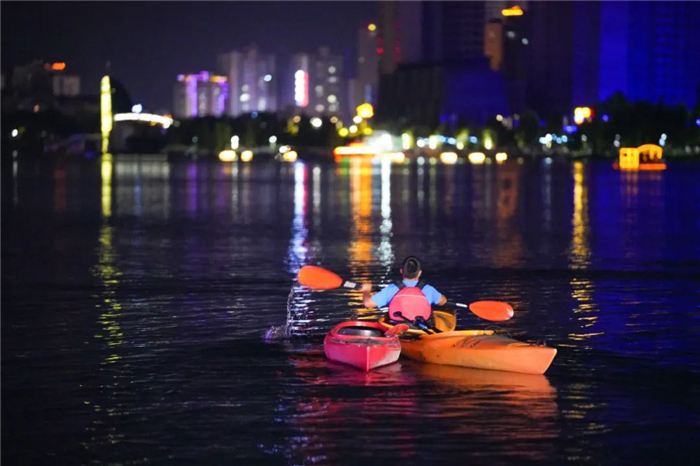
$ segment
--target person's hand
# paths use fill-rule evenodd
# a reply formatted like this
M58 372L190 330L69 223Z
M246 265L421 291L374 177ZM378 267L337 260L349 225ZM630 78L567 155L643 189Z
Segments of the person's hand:
M362 289L363 293L370 293L372 290L372 284L370 283L365 283L362 285Z

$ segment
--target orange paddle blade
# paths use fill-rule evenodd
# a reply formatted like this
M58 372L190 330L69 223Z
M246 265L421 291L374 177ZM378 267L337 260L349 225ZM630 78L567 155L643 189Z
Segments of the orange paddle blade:
M469 304L469 308L474 314L483 319L491 321L506 321L513 317L514 313L513 309L510 304L504 302L494 301L479 301Z
M301 285L320 290L325 290L339 288L343 283L343 279L333 272L323 268L315 266L303 266L298 274L298 281Z

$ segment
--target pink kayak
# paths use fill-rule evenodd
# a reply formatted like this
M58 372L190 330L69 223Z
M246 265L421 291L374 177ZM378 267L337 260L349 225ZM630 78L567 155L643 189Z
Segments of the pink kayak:
M376 322L362 321L349 321L338 324L329 331L324 340L324 350L328 359L350 365L367 372L375 368L391 364L397 361L401 352L401 344L398 338L399 334L409 329L404 324L388 329Z

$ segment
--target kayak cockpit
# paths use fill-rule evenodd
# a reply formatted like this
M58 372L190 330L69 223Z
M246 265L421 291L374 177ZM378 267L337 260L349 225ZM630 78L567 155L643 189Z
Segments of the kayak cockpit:
M351 327L343 327L337 330L337 334L340 335L358 336L367 337L383 337L385 332L383 330L376 328L363 327L357 326Z

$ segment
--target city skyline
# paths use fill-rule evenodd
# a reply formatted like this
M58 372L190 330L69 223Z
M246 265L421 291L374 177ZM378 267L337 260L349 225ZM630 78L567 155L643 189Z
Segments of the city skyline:
M469 2L387 2L320 3L312 18L299 16L306 11L303 3L273 3L268 11L256 10L255 4L233 3L222 9L208 3L173 4L166 9L153 5L118 12L97 7L71 9L48 24L44 18L18 36L3 28L3 34L13 40L3 56L3 108L38 111L68 105L52 98L64 93L57 78L44 71L59 63L61 76L82 89L83 111L94 104L96 81L106 73L118 87L122 103L142 104L144 111L185 117L229 115L235 117L253 112L279 112L283 115L338 116L347 123L354 118L353 109L365 101L376 105L377 122L403 126L482 125L500 115L508 122L531 110L539 123L567 124L574 118L573 109L594 106L621 92L630 100L696 107L700 78L700 38L695 34L700 16L699 3L677 2ZM80 56L76 62L46 46L46 37L60 30L67 35L56 42L84 41L71 52ZM4 14L3 21L19 29L29 12L13 4L10 22ZM89 27L103 26L93 41L87 40ZM52 4L39 4L42 13L51 13ZM30 51L43 45L48 57ZM84 19L91 8L94 14L90 23ZM290 5L294 14L281 16ZM354 15L338 18L345 9ZM7 63L23 63L11 70ZM143 27L144 17L153 24ZM161 32L157 40L148 35ZM227 27L216 27L223 19ZM244 28L240 23L252 18Z
M68 72L81 76L83 93L98 95L99 79L106 73L108 61L112 74L123 82L134 101L154 110L172 108L173 82L179 74L198 73L202 70L216 71L218 55L255 43L263 52L284 57L299 53L314 53L322 46L327 46L335 53L343 56L348 67L354 66L358 27L376 18L378 2L157 2L151 3L33 2L25 4L17 2L2 2L3 75L7 74L13 66L24 65L36 60L66 63Z

